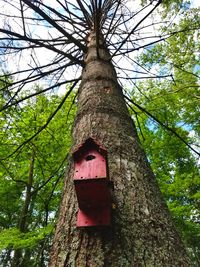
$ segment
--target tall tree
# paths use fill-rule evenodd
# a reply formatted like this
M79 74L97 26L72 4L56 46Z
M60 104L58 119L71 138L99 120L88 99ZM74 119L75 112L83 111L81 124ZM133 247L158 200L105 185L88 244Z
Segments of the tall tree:
M2 35L2 52L7 55L11 52L22 55L27 49L32 57L31 66L12 73L12 76L25 75L14 81L10 93L10 98L2 108L4 110L33 96L52 89L69 81L74 83L55 110L49 117L46 123L34 134L29 136L25 142L30 142L37 135L44 130L57 113L80 78L60 80L65 70L74 65L82 68L81 83L79 87L78 106L78 112L74 123L73 134L74 143L71 151L90 137L99 140L108 151L109 178L114 183L114 189L112 193L113 211L111 228L101 229L86 229L78 230L75 226L75 215L77 211L77 200L74 192L73 179L74 167L72 163L65 181L65 183L59 218L51 255L50 266L178 266L189 266L189 260L174 226L157 184L138 139L135 127L125 104L122 88L117 80L117 74L114 68L114 64L123 77L124 69L114 59L121 60L126 57L131 67L128 71L132 71L137 64L133 58L133 52L167 39L171 34L155 36L147 36L145 31L149 24L156 26L157 22L150 23L148 19L154 14L157 8L161 5L161 1L150 1L132 11L129 1L95 1L56 1L56 7L41 1L34 1L22 0L10 5L21 14L10 15L17 23L17 31L12 22L8 23L8 15L5 21L5 27L0 29ZM41 77L51 77L46 89L23 95L26 83L36 81ZM41 65L40 60L35 58L35 51L39 48L49 49L52 53L53 57L52 61ZM42 24L49 27L43 38L38 31L34 32L37 26L31 27L33 21L39 28ZM172 7L183 7L183 1L169 1L167 5L168 10ZM135 73L150 74L141 66ZM13 150L13 155L25 144L21 144L17 149ZM144 30L145 38L139 30ZM187 145L196 152L192 145ZM148 42L151 37L153 41Z
M73 134L74 146L80 145L89 137L100 140L108 150L109 177L114 183L113 202L116 208L113 212L113 219L111 229L77 230L75 226L77 203L76 197L74 193L73 178L74 166L72 165L66 180L57 228L53 245L50 266L93 266L162 266L188 266L189 263L183 247L175 230L169 213L163 200L154 176L142 150L132 121L125 104L121 88L118 84L115 71L110 60L110 55L103 45L104 41L100 38L98 44L98 55L97 48L96 32L92 32L89 36L88 50L82 75L82 81L79 91L79 101L77 117L74 125Z

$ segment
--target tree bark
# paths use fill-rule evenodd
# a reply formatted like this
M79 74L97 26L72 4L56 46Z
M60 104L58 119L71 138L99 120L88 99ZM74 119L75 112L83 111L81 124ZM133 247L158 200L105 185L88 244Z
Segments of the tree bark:
M103 228L90 228L80 229L76 227L77 202L73 182L73 165L72 161L66 178L58 222L52 249L49 267L73 267L137 267L141 266L152 267L176 266L183 267L190 266L188 257L170 216L168 209L163 199L155 178L152 172L138 138L134 124L128 112L123 96L122 90L117 80L117 75L111 62L109 53L102 38L97 43L95 34L92 32L89 36L87 53L85 57L85 66L82 72L82 82L79 89L78 110L73 129L73 138L74 142L72 150L90 137L100 141L107 150L108 154L109 178L114 184L112 195L113 206L111 227Z

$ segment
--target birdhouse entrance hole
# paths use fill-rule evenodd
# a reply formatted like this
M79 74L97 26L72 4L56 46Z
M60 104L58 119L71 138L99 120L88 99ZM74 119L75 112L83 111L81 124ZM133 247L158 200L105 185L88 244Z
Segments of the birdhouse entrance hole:
M89 155L85 157L85 160L88 161L92 160L96 158L94 155Z

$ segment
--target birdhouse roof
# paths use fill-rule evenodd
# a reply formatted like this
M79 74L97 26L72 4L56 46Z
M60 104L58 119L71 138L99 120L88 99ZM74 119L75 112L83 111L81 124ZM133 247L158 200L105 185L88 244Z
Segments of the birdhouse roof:
M105 157L107 155L107 151L99 141L95 140L92 138L88 138L87 140L75 148L72 153L74 158L79 158L89 150L91 149L95 149L97 151Z

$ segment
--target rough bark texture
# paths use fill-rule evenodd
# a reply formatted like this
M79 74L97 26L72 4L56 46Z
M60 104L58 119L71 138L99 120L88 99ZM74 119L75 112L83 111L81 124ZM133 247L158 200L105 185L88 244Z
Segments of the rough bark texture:
M50 267L74 266L79 267L137 267L142 266L151 267L178 266L182 267L190 266L186 253L172 222L170 215L157 184L138 139L135 127L131 119L124 101L122 91L117 81L115 70L109 60L109 54L100 40L98 54L97 51L95 34L90 34L88 46L88 53L85 59L86 64L82 74L82 81L79 91L78 111L73 130L74 148L90 137L99 140L108 151L109 175L114 184L114 189L112 193L112 200L115 207L112 211L112 224L110 228L98 229L76 229L77 202L73 182L73 162L66 178L59 218L51 255Z

